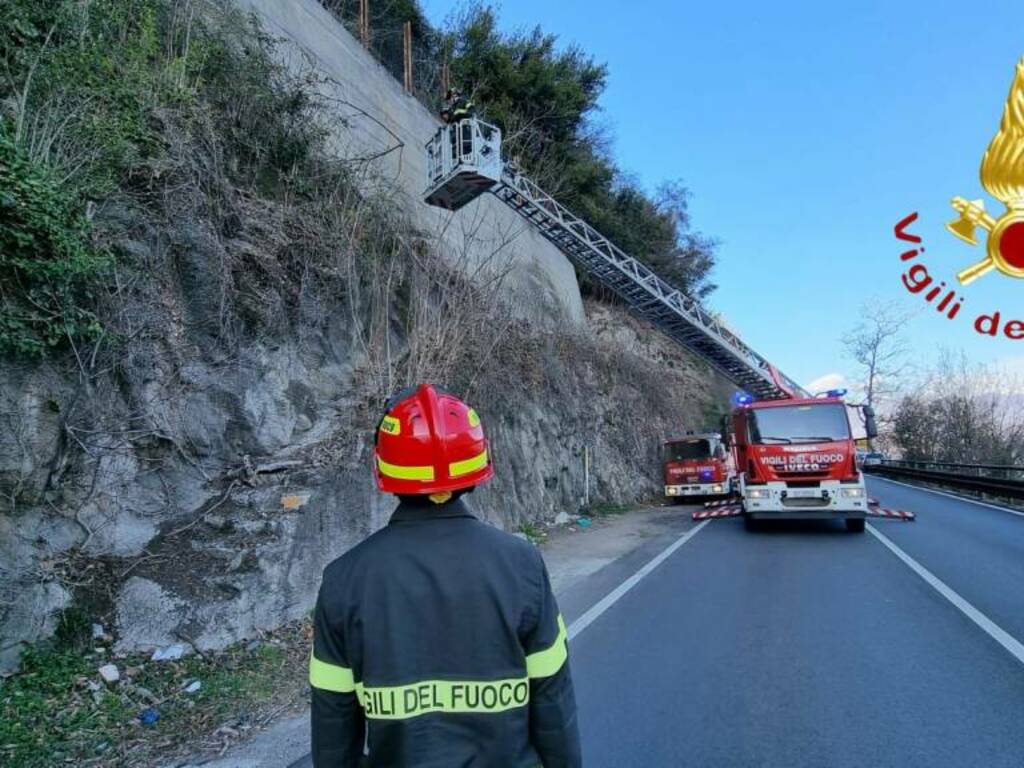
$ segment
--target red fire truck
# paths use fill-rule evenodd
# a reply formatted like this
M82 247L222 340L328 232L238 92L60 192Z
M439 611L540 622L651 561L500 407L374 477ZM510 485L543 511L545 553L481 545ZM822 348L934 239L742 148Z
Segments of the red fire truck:
M726 496L731 494L734 471L731 457L728 453L719 433L701 433L687 432L685 437L665 441L663 445L663 458L665 495L668 500L679 500L685 497L699 496L703 497Z
M726 417L732 432L727 438L734 455L738 476L737 489L746 521L790 519L843 519L850 532L864 532L868 504L867 493L863 477L856 463L854 438L848 414L851 410L863 419L863 430L868 438L876 437L875 415L868 405L850 410L842 399L846 390L833 390L816 397L793 397L777 400L755 401L751 395L741 395L735 398L731 417Z

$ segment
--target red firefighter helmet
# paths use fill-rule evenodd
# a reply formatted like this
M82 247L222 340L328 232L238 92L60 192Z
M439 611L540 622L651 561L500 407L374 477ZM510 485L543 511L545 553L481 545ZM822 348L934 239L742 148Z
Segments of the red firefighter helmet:
M469 488L484 482L494 476L486 441L477 413L458 398L437 390L429 384L424 384L415 389L410 388L396 394L387 402L385 414L377 427L374 470L379 490L395 494L432 494Z

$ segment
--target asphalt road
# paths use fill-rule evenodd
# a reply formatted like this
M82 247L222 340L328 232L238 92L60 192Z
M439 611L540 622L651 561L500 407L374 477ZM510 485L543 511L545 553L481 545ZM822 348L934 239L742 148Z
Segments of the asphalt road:
M697 525L688 519L692 508L679 506L679 519L657 536L558 595L562 610L570 624L571 654L587 768L777 767L782 768L1024 768L1024 587L1024 516L872 477L868 488L885 506L915 511L918 521L873 520L865 534L848 534L840 523L778 524L748 533L740 519L720 519ZM902 551L899 557L881 538Z
M736 519L712 520L575 637L571 653L587 766L801 766L830 766L1024 767L1024 663L955 605L979 612L992 632L1006 631L1010 643L1024 641L1024 517L873 478L870 491L886 505L916 511L918 522L874 521L872 526L956 595L952 601L870 533L856 536L831 523L782 524L751 533ZM571 599L563 601L571 622L577 609Z

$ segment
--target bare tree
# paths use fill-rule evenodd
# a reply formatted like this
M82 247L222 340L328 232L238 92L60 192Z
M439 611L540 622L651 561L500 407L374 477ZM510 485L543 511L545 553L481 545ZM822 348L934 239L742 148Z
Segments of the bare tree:
M892 439L901 454L909 459L971 463L1016 464L1024 451L1024 413L1022 409L1023 381L1013 372L971 363L962 352L944 351L935 366L920 385L900 399L893 416Z
M841 338L847 353L861 368L861 381L865 402L873 407L898 392L900 379L907 373L909 366L907 359L908 348L903 336L903 330L911 315L894 304L875 300L865 303L860 310L860 323Z

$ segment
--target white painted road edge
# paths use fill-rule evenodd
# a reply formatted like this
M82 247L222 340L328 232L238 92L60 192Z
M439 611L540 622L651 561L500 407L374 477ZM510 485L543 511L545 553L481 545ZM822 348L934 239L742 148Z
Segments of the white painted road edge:
M917 490L923 491L944 496L960 501L977 505L1009 513L1016 516L1024 517L1024 512L1012 509L1007 507L980 501L959 495L917 485L894 480L877 475L870 475L871 478Z
M578 618L569 626L567 631L568 639L571 640L578 635L618 601L646 576L704 528L712 519L708 519L702 522L682 535L675 541Z
M979 627L1014 656L1018 661L1024 664L1024 645L1014 638L937 577L900 548L888 538L869 524L867 530L912 570Z

